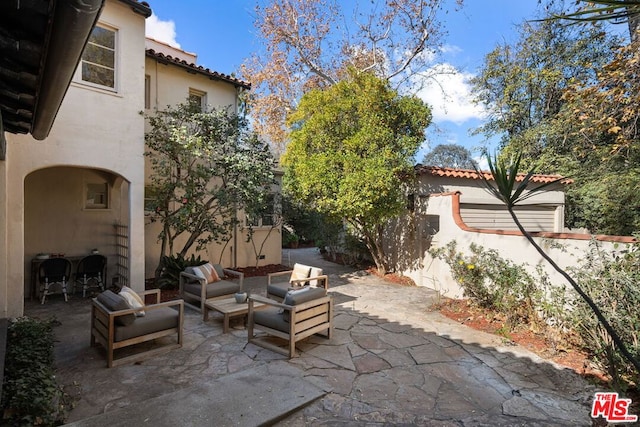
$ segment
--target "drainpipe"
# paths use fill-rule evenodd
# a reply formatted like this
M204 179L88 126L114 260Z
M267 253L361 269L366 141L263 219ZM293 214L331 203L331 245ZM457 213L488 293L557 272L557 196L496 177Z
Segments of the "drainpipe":
M50 37L46 48L47 52L37 96L31 133L36 140L43 140L48 136L56 116L82 55L85 46L101 12L105 0L69 0L65 1L57 1L50 31Z

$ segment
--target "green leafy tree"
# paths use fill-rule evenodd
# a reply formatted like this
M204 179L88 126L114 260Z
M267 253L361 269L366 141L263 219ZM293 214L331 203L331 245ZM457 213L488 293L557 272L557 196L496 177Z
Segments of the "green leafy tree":
M148 188L149 198L147 209L154 212L150 220L162 222L162 230L159 235L161 243L161 259L174 254L184 257L193 246L199 251L212 242L224 243L229 241L233 228L237 221L237 211L250 205L255 206L270 195L270 189L274 179L274 160L267 145L249 130L247 120L223 108L210 111L202 111L193 104L185 103L148 117L151 129L145 136L151 170L151 184ZM173 247L179 237L184 238L184 244L179 248Z
M412 160L424 137L425 128L430 124L431 116L429 108L417 97L401 96L389 87L389 83L369 73L357 73L351 69L349 77L324 90L313 90L303 96L297 109L288 120L292 128L291 140L282 159L285 170L285 187L295 198L317 210L347 221L364 240L379 270L386 273L388 264L383 245L383 233L385 222L398 214L405 205L403 196L401 175L412 172Z
M640 148L637 125L640 106L640 88L638 47L636 43L621 47L621 40L606 34L599 25L569 26L557 19L524 24L518 43L500 45L487 56L482 71L474 81L477 98L490 112L489 120L479 131L490 137L501 136L502 155L508 157L515 153L522 153L523 166L537 166L540 173L556 173L572 176L574 183L567 188L567 224L571 227L584 227L593 233L629 235L637 231L640 224L640 199L636 189L639 182Z
M563 158L571 155L571 141L566 140L567 130L572 128L575 119L557 120L557 115L566 103L563 97L565 89L576 82L592 85L596 80L596 71L604 66L611 58L611 52L618 40L607 35L599 26L581 27L567 26L558 21L524 22L520 28L520 39L514 44L506 43L499 45L487 55L479 74L472 80L476 100L490 113L484 125L476 131L490 138L497 136L501 138L503 153L508 156L516 152L523 152L525 163L534 159L542 159L540 172L554 172L563 165Z
M430 152L425 154L422 162L424 165L431 166L446 167L468 169L473 169L476 163L475 163L469 150L462 146L455 144L443 144L435 146Z
M490 171L494 182L489 181L483 174L478 171L479 175L483 180L486 189L505 205L509 213L519 230L536 250L558 273L562 275L588 306L595 316L600 324L611 338L617 349L627 361L634 366L636 373L640 375L640 360L630 352L620 336L603 314L602 310L574 279L555 262L536 242L519 221L514 209L517 204L535 195L542 190L562 180L563 177L534 187L532 179L534 172L532 168L527 174L518 179L522 154L518 154L508 163L502 158L486 156L488 161Z

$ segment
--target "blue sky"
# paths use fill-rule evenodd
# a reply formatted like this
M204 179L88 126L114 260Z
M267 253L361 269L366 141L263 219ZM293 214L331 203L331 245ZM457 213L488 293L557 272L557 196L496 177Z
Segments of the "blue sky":
M448 13L444 22L448 35L445 41L446 50L435 67L454 67L455 72L439 79L439 83L446 95L434 85L422 91L418 94L433 107L435 128L428 130L428 138L417 157L418 162L429 148L439 144L456 143L464 146L472 151L484 145L494 148L494 142L485 142L481 136L471 137L468 132L482 123L484 112L470 103L468 79L476 73L483 62L483 58L499 43L515 41L517 37L516 25L526 19L535 19L539 0L466 0L461 10ZM198 64L219 72L229 74L237 71L244 60L254 51L260 48L255 36L253 11L256 0L182 0L148 0L154 13L147 21L147 35L198 55Z

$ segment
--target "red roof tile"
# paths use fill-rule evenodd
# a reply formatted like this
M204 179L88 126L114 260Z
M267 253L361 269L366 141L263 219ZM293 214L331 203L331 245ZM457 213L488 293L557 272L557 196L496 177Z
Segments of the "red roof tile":
M209 69L174 57L170 55L166 55L160 52L157 52L153 49L146 49L146 55L157 60L162 63L169 63L203 75L215 80L225 81L237 87L241 87L247 89L251 89L251 84L231 76L213 71Z
M481 179L480 175L476 170L462 169L432 166L426 166L419 164L414 169L420 175L430 175L444 177L471 179L476 180ZM535 183L545 183L552 182L560 178L564 178L560 175L550 175L536 174L532 176L531 181ZM486 180L493 180L493 177L489 171L480 171ZM559 182L563 184L569 184L574 181L566 177ZM522 181L527 174L519 174L516 178L517 181Z

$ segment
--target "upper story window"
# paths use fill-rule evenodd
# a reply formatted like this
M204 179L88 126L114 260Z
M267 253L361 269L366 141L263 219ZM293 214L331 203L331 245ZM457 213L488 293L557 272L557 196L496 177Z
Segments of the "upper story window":
M189 88L189 94L188 98L189 102L192 106L200 111L205 111L206 107L206 92L200 91L196 89Z
M280 216L279 214L280 208L278 199L274 193L268 195L261 206L255 206L252 213L247 211L245 221L246 226L255 227L274 227L278 225Z
M117 32L113 30L100 26L96 26L93 30L82 56L81 63L81 77L82 81L90 83L114 90L116 89L116 42Z

